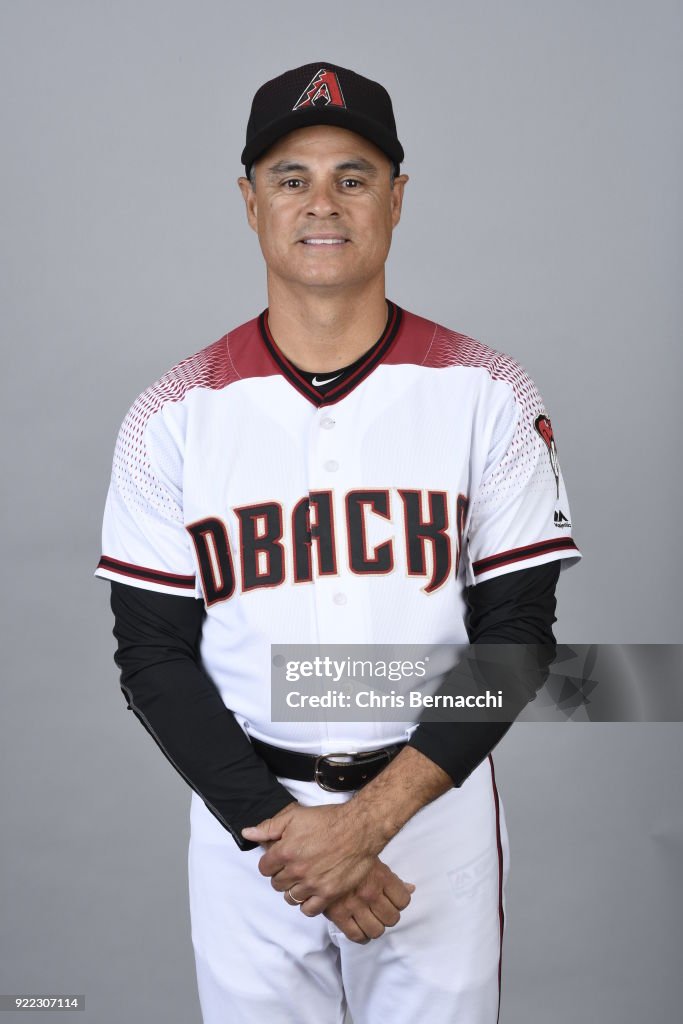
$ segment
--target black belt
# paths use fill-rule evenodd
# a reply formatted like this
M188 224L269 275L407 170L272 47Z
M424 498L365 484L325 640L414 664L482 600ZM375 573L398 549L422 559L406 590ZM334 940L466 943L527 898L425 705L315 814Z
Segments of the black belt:
M382 748L354 754L336 753L316 756L280 748L250 736L254 748L275 775L301 781L314 781L325 790L333 792L343 792L360 789L382 771L405 746L406 741Z

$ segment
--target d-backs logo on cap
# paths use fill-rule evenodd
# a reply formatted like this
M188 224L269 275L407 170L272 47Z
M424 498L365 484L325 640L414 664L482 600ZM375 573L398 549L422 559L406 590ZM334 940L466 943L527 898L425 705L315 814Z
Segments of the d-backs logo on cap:
M337 74L322 67L312 79L293 108L295 110L311 106L326 106L331 105L346 108L345 103Z
M544 414L537 416L534 422L534 426L548 448L552 469L556 480L557 492L559 498L559 463L552 425L550 419Z

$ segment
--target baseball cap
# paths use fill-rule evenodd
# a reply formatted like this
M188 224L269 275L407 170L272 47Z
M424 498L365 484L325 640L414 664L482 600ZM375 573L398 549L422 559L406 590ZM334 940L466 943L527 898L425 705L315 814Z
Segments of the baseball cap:
M296 129L320 124L338 126L357 133L372 142L387 155L398 168L404 157L404 151L398 139L391 98L383 86L350 70L325 61L318 61L287 71L262 85L254 95L246 135L246 144L241 157L247 173L254 161L282 136Z

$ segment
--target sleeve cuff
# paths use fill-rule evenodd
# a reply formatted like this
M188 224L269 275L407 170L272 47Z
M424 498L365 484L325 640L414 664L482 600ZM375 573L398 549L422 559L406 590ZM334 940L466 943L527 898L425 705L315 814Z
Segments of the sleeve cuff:
M419 723L408 744L418 750L435 763L450 776L456 789L460 787L503 737L513 723L506 722L482 723L432 722Z
M147 590L175 595L196 597L196 579L194 575L185 575L167 572L130 563L103 555L100 559L94 576L116 582L132 585Z
M476 560L472 564L472 576L475 584L513 571L542 565L559 559L563 560L563 569L579 561L582 555L575 542L571 537L561 537L500 552L492 556Z
M255 805L251 804L249 810L241 814L233 815L231 819L231 832L240 850L248 851L258 847L259 843L247 840L240 834L243 828L256 825L267 818L271 818L286 806L296 801L294 796L283 786L279 783L275 782L271 793L262 801Z

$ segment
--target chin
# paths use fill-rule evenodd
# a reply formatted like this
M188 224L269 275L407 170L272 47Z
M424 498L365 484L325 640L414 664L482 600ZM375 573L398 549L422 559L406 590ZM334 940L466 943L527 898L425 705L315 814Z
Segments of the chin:
M349 278L348 274L344 275L332 273L328 271L313 272L309 269L308 273L303 273L296 275L289 274L288 278L292 283L305 286L334 287L341 287L350 285L356 283L356 278Z

